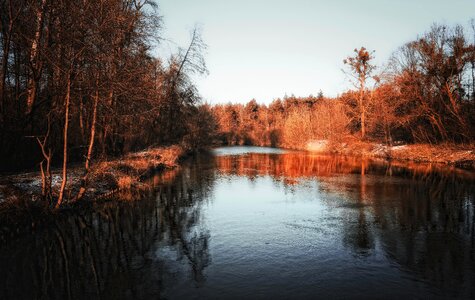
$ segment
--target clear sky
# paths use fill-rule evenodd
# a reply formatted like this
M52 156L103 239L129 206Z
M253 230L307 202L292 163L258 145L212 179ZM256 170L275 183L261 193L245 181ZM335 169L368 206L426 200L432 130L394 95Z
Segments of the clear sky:
M275 98L293 94L299 96L316 95L320 89L328 96L335 96L349 87L348 80L342 71L344 58L352 53L353 48L364 46L376 52L376 64L384 63L397 48L428 30L434 22L452 25L458 23L468 26L470 19L475 17L475 0L312 0L159 0L159 12L163 17L164 28L161 35L170 41L163 41L159 49L162 55L175 50L177 46L186 46L189 40L189 30L199 23L203 29L203 38L208 46L206 57L209 75L195 79L203 99L209 103L246 102L253 98L262 103L268 103Z

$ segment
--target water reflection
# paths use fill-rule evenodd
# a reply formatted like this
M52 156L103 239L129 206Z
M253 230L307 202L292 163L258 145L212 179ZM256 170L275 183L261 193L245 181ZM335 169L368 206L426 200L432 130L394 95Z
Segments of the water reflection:
M243 153L239 155L218 156L215 158L217 169L224 173L247 176L251 177L259 175L269 175L276 178L288 178L323 177L334 176L338 174L355 174L368 175L375 174L379 175L396 176L408 178L430 180L433 176L442 177L446 179L457 178L475 181L475 173L453 167L436 164L424 164L393 162L389 163L381 160L374 160L366 158L340 156L336 155L319 155L302 152L285 152L281 154L267 153L268 154L259 153Z
M12 221L2 221L0 235L3 242L0 251L0 266L3 276L0 286L0 299L77 299L86 297L112 299L179 298L304 298L317 295L321 297L384 297L390 289L392 297L460 297L470 298L475 296L475 180L474 173L433 165L390 163L335 156L320 156L297 152L279 153L248 153L241 155L200 156L181 169L158 175L150 180L151 189L139 201L99 203L80 212L71 212L52 217L32 215L30 220L14 224L21 234L12 233Z
M199 213L203 200L209 192L211 178L203 175L198 163L182 172L173 171L158 175L151 180L155 185L153 190L142 201L118 202L113 201L84 208L80 213L68 212L55 216L31 215L30 224L24 220L15 226L28 227L29 233L13 239L8 237L16 235L6 225L1 229L3 243L0 249L0 267L3 276L0 282L0 299L83 299L87 297L113 299L143 299L161 297L164 286L174 285L173 278L177 272L189 272L196 282L203 281L203 271L210 262L208 247L209 234L199 226ZM185 261L186 268L179 270L168 264L166 258L157 251L165 247L180 261Z
M335 212L341 214L343 231L342 235L343 245L351 249L355 256L363 256L377 255L379 251L399 266L398 267L423 281L430 281L438 290L439 295L473 297L475 291L472 286L475 281L475 216L474 212L475 178L473 173L446 166L430 164L405 164L397 162L388 163L349 157L313 155L298 153L288 153L280 155L266 154L247 154L243 156L223 156L216 159L217 169L223 173L254 178L258 176L270 176L277 181L281 181L286 185L297 185L309 178L320 183L319 189L327 194L337 194L341 201L325 204L334 208L346 208Z

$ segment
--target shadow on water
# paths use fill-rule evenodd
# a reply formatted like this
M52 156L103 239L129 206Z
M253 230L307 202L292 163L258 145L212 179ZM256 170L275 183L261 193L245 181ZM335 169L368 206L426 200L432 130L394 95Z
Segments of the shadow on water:
M174 285L172 278L179 272L157 253L158 249L166 247L189 266L187 270L195 282L203 281L203 271L210 262L208 251L208 233L198 226L202 201L209 192L211 178L203 175L197 163L182 172L173 171L155 176L151 180L155 188L140 201L97 203L80 211L67 211L57 215L31 215L30 221L35 227L29 235L9 239L11 229L7 229L6 225L2 227L2 235L3 243L0 249L0 268L2 275L0 282L0 299L82 299L86 298L129 299L160 298L164 285Z
M475 267L475 177L473 173L432 165L389 163L334 156L322 156L293 152L280 154L248 153L244 155L200 156L178 171L160 174L149 180L153 188L138 201L97 203L80 211L71 211L53 216L32 216L28 222L35 224L34 231L12 238L11 229L4 221L1 228L0 267L3 276L0 282L0 299L77 299L81 298L130 299L163 298L174 285L186 286L190 293L179 294L191 297L196 290L206 286L214 276L206 271L213 263L210 242L213 236L204 220L206 211L203 207L221 201L211 196L221 177L231 179L237 176L256 182L260 178L270 178L292 194L314 181L318 184L311 190L331 213L341 231L334 237L344 251L349 251L355 260L369 264L382 256L412 281L425 283L422 291L437 296L474 297ZM363 278L355 281L359 288L371 293L371 277L355 274ZM285 297L285 286L274 287L274 295ZM346 292L342 290L340 296L352 295L352 283L348 282ZM411 291L410 287L398 293L414 295L422 290ZM323 287L315 286L306 292L311 295ZM385 270L377 270L372 276L383 274ZM298 284L289 279L287 285Z
M433 293L440 296L475 297L475 267L475 173L451 167L434 164L425 164L373 161L361 158L304 154L300 153L289 153L281 155L267 154L247 154L243 156L223 156L216 159L217 169L224 174L245 176L251 179L261 176L271 176L276 181L280 181L289 186L294 186L309 179L319 181L319 189L328 194L334 194L345 200L326 204L335 210L335 214L342 214L343 225L342 243L353 252L356 257L364 258L381 252L402 270L419 280L430 283L438 291Z

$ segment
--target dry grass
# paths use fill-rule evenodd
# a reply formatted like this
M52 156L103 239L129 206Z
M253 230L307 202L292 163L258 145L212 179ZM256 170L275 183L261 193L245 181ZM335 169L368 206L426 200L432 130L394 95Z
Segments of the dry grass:
M327 146L328 152L334 153L351 156L365 156L373 150L374 144L367 142L363 141L351 135L347 135L342 137L338 140L329 140Z
M408 145L392 147L390 154L391 158L401 160L408 160L424 162L430 162L450 164L469 169L475 169L475 145L454 145L446 144L438 145L417 144L413 145Z
M174 168L178 165L178 161L185 155L184 150L179 146L173 146L169 147L153 148L141 152L129 154L119 159L107 161L101 161L94 163L89 174L87 190L85 196L90 199L106 197L113 195L121 199L137 199L136 194L148 188L147 179L153 175L155 175L157 171ZM0 210L5 210L12 206L23 206L40 199L41 187L41 181L38 176L38 172L32 173L25 173L8 176L0 178ZM83 172L82 166L78 165L77 167L68 169L68 195L74 195L78 192ZM53 194L57 191L61 182L60 169L53 170ZM25 204L21 202L29 202Z
M420 144L406 145L388 146L365 141L361 141L356 138L347 137L343 142L335 142L329 141L327 148L329 152L352 156L358 156L373 157L403 161L425 162L432 163L439 163L452 165L466 169L475 169L475 145L471 144L467 145L444 144L438 145Z
M184 151L180 146L174 146L149 149L144 151L129 154L119 159L97 163L93 168L91 176L91 185L96 194L105 194L111 190L128 191L132 189L146 189L147 185L144 179L148 177L158 170L176 167L180 158L184 156Z
M118 178L118 183L117 183L119 190L127 190L131 188L135 180L133 177L125 175Z

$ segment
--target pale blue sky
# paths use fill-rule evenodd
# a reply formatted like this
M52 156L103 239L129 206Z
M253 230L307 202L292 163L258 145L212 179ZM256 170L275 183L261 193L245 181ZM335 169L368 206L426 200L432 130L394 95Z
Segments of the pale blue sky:
M364 0L360 1L340 0L295 0L291 1L269 0L159 0L159 13L163 16L164 28L161 35L170 41L162 42L160 51L162 55L188 43L190 30L197 23L203 27L203 39L208 45L206 60L210 75L195 79L203 99L211 103L246 102L253 98L262 103L268 103L275 98L293 94L299 96L316 95L320 89L327 95L334 96L348 88L348 81L341 70L344 66L342 61L354 48L362 46L376 51L376 64L384 63L397 48L428 30L434 22L452 24L457 23L468 25L470 19L475 17L475 0Z

